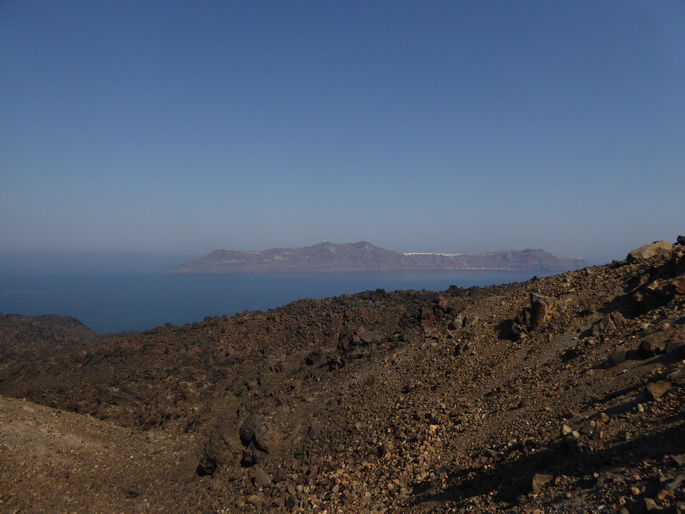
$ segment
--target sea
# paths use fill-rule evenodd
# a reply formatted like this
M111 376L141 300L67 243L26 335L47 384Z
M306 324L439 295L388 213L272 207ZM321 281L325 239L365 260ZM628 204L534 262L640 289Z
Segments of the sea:
M379 289L387 291L402 290L444 291L452 285L464 288L525 281L535 276L542 277L553 274L549 272L485 270L448 270L430 271L416 271L222 274L171 274L155 272L83 273L22 273L0 274L0 312L26 315L55 314L73 316L99 334L146 330L169 323L179 325L200 321L207 316L231 315L245 311L263 311L281 306L302 298L316 299Z

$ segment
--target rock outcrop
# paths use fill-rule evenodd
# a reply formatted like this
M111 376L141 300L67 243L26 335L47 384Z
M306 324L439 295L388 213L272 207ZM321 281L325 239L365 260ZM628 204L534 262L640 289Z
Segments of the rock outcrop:
M651 258L659 255L664 256L669 254L673 249L673 245L666 241L656 241L646 245L632 251L628 254L627 259L630 262L634 262Z

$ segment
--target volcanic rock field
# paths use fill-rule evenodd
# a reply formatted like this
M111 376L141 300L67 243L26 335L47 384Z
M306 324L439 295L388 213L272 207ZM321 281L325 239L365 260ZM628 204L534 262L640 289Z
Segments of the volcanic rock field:
M378 290L320 300L305 299L265 312L246 312L230 317L209 317L190 325L157 327L144 332L99 336L71 317L0 314L0 512L374 512L685 512L685 247L661 241L633 251L623 260L517 284L434 292Z

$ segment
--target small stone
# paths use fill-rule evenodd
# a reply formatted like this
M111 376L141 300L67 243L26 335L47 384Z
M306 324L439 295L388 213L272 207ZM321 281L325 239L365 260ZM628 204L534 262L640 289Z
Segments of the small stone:
M271 476L267 472L262 469L258 467L254 469L254 482L257 487L267 487L271 485L272 481Z
M278 483L285 482L287 479L287 473L283 467L277 469L275 475L274 475L272 480L274 483Z
M668 493L672 493L683 486L683 484L685 481L685 475L681 475L665 483L665 487L664 488Z
M248 495L246 499L248 503L257 506L261 505L264 501L264 498L261 497L257 495Z
M642 359L646 359L665 352L666 350L666 342L662 340L655 339L646 339L642 341L638 349L638 353Z
M672 280L671 285L676 294L685 294L685 279L681 278L677 278L677 279Z
M571 434L573 431L572 427L571 427L568 425L563 425L562 428L562 434L565 436Z
M676 455L672 456L673 461L680 467L684 467L685 465L685 454L678 454L680 455Z
M671 495L671 493L665 489L662 489L658 491L656 497L659 500L665 500L665 499L670 497Z
M635 496L641 495L640 494L640 489L637 487L636 486L632 486L630 490L632 495Z
M644 505L644 507L647 512L652 512L660 510L658 505L653 498L645 498L643 499Z
M654 280L645 286L645 290L646 289L653 292L660 288L660 283L658 280Z
M621 345L615 349L609 357L607 362L609 367L613 367L623 363L626 359L627 354L627 350L625 346Z
M647 385L646 388L647 394L654 400L655 400L663 396L666 392L670 390L672 386L670 382L664 380L660 380L662 381L653 382Z
M588 434L589 434L593 432L596 426L596 422L591 420L587 420L583 425L581 429L583 433Z
M532 483L532 489L533 493L539 493L541 489L549 483L553 481L554 478L553 475L541 473L537 473L533 476Z
M674 382L680 384L685 384L685 367L680 369L672 372L668 374L666 378L671 382L673 383Z
M306 439L309 441L318 439L321 435L322 430L320 425L318 421L314 420L308 429L306 436Z

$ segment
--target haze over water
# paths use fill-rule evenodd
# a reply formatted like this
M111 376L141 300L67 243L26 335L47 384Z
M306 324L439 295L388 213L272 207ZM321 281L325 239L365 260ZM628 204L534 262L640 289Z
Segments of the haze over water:
M209 275L146 273L90 273L28 274L22 273L0 274L0 312L26 314L61 314L75 317L98 333L111 333L132 330L145 330L168 323L179 325L202 320L206 316L232 315L245 310L265 310L283 305L301 298L321 298L382 288L387 291L411 289L444 290L453 285L464 287L478 286L527 280L536 274L541 277L546 273L525 271L470 271L398 271L376 272L238 274Z

